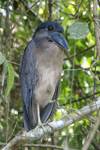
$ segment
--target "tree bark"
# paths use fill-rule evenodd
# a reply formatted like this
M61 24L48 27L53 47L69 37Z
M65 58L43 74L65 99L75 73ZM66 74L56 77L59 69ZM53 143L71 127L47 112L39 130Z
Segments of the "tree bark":
M49 16L48 20L51 21L53 21L53 0L49 0Z
M94 28L96 41L97 48L97 52L99 56L99 61L100 59L100 32L99 27L100 29L99 25L99 21L98 12L98 7L97 0L94 0L93 9L93 14L94 24Z

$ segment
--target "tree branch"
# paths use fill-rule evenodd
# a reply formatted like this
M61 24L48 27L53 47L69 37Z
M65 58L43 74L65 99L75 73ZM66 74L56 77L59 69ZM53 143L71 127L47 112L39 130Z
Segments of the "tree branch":
M92 132L89 136L86 142L83 146L82 150L88 150L89 147L95 135L97 129L98 129L100 122L100 112L97 120L95 124Z
M44 144L46 145L42 144L24 144L26 145L22 145L22 147L34 147L38 148L36 147L41 148L52 148L57 149L64 150L64 147L59 146L55 145L50 145ZM76 149L68 148L65 150L78 150ZM6 144L7 143L0 143L0 146L2 146Z
M94 0L93 8L93 12L94 26L95 36L96 40L97 50L99 57L99 61L100 59L100 34L99 27L100 29L99 24L98 18L99 20L98 13L98 9L97 0Z
M100 150L100 145L94 137L91 143L95 148L96 150ZM83 134L87 136L88 135L90 134L88 130L83 126L82 125L82 129L81 129Z
M19 132L16 136L16 137L11 140L2 150L13 150L13 149L15 150L19 148L21 146L29 142L37 140L41 138L47 133L51 134L52 133L68 126L74 123L83 119L84 117L82 116L88 116L93 113L99 110L100 104L100 97L98 97L97 101L94 102L89 105L88 105L77 111L68 115L66 115L60 119L59 119L48 124L44 125L45 131L45 133L44 132L42 128L39 127L32 130L28 132L22 131L24 132Z
M34 10L30 9L26 3L24 2L26 1L20 0L23 4L23 6L24 4L27 10L28 13L30 11L32 13L34 17L39 18L37 19L41 22L39 23L43 23L42 19L38 17L38 15ZM39 2L39 1L38 0L38 2Z
M38 0L36 1L38 2L34 3L31 7L28 7L28 8L24 13L25 16L29 11L33 12L33 14L37 16L36 13L35 13L30 9L33 7L40 1ZM22 19L23 15L15 22L15 23L12 29L10 30L12 31L20 20ZM42 21L42 20L38 18L41 23Z
M8 43L7 45L9 38L9 0L7 0L6 3L6 25L5 34L6 32L5 39L5 46L6 44L5 49L5 53L7 54L8 47ZM10 95L9 95L7 100L6 107L6 114L7 112L6 116L7 114L6 119L6 132L7 133L9 129L8 125L9 111L9 105ZM6 142L7 144L8 135L6 134ZM9 53L9 55L10 55L10 54Z
M92 48L96 46L97 45L94 45L78 53L74 56L69 57L64 59L64 60L68 60L68 59L76 57L82 54L87 51L92 49Z
M41 148L52 148L57 149L64 150L64 148L56 145L50 145L44 144L46 145L42 144L24 144L26 145L22 145L22 147L34 147L38 148L36 147ZM0 143L0 146L2 146L6 144L7 143ZM70 150L69 148L68 150ZM72 149L71 148L71 150L72 150Z
M51 21L53 21L53 0L49 0L49 16L48 20Z
M100 93L100 92L95 92L97 93L94 93L85 97L82 97L77 100L73 100L71 103L75 103L83 100L84 98L86 100L88 98L93 98L93 96ZM70 100L66 103L62 105L64 105L64 106L70 103Z

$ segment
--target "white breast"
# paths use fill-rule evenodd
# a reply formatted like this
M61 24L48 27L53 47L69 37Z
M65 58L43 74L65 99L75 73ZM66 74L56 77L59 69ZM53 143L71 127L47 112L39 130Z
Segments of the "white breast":
M45 48L45 49L41 51L39 49L39 53L36 56L36 58L38 62L37 68L36 81L33 93L34 99L35 102L39 102L40 103L40 107L43 108L47 105L50 100L52 100L55 90L61 75L62 69L63 59L63 55L64 53L62 49L61 49L56 45L52 42L52 44L49 43L49 46L47 43L48 48ZM45 56L44 54L45 52Z

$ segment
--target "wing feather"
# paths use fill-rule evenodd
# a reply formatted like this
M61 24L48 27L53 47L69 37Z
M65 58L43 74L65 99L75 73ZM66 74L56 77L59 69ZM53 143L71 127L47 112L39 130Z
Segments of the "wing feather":
M36 73L37 60L35 60L33 56L34 52L35 44L33 39L32 41L30 41L25 50L22 57L20 64L20 71L19 75L20 79L21 91L23 106L24 114L24 126L26 131L28 131L32 129L33 127L32 128L31 115L31 105L32 95L34 88L35 83Z

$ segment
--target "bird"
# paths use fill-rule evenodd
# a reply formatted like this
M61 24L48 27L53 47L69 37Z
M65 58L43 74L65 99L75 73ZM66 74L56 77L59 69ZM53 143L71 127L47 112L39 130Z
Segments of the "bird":
M35 128L35 127L44 123L49 119L55 107L55 102L58 98L59 93L61 76L63 63L64 51L64 50L68 51L69 50L69 46L65 38L62 34L64 31L63 27L57 22L52 21L48 21L41 24L37 27L32 39L28 44L25 49L20 62L19 75L21 91L22 102L24 114L24 128L26 132L27 132Z

